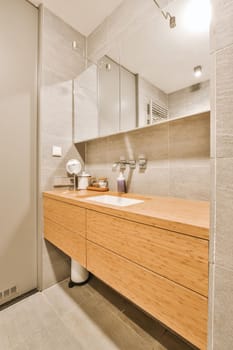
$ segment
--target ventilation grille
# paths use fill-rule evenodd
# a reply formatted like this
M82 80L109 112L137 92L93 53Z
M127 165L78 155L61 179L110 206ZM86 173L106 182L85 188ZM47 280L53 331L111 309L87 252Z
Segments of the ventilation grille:
M13 297L16 296L17 292L17 288L16 286L12 286L11 288L0 291L0 304L8 299Z
M159 121L166 120L168 117L168 108L161 106L152 100L151 99L147 106L147 124L153 124Z

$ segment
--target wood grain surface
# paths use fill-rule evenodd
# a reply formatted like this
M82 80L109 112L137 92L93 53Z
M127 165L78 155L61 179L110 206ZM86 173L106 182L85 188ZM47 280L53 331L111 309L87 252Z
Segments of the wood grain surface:
M70 231L62 226L52 221L45 217L44 224L44 237L50 242L76 261L80 263L82 266L86 267L86 240L80 235L74 232Z
M85 238L86 232L86 212L84 208L81 208L76 205L72 205L55 199L44 197L44 217L49 219L64 227L64 228L73 232L77 233Z
M129 299L160 321L202 350L206 349L207 335L207 317L208 303L206 298L194 292L145 269L91 242L87 241L87 269Z
M208 241L178 233L118 218L98 212L87 210L87 239L104 247L136 263L195 291L205 296L208 296Z
M43 193L45 198L56 199L64 202L70 204L104 213L142 223L197 237L209 240L209 202L188 200L179 198L150 196L144 196L131 193L120 195L124 197L129 198L143 199L143 203L133 205L125 207L120 207L90 202L88 201L88 197L95 195L101 195L101 193L89 191L73 191L56 190ZM112 192L108 192L107 195L112 195L119 196L119 194Z

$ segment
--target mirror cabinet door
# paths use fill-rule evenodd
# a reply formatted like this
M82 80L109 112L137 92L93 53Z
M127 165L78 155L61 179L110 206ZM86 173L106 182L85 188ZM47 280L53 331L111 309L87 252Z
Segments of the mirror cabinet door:
M119 126L121 131L134 130L137 126L137 76L122 66L120 66L120 102L119 100L120 106L120 116L119 114L120 121Z
M99 133L98 128L99 128L98 105L98 70L96 64L89 64L87 68L73 81L74 111L74 134L75 142L81 142L86 140L95 138L99 137Z
M105 136L119 132L119 121L120 103L119 105L120 97L120 68L118 64L108 57L106 55L98 61L99 79L99 136Z
M74 82L75 96L76 142L79 142L135 129L171 120L205 112L210 110L209 83L210 60L209 55L209 24L207 20L201 33L195 32L187 18L188 12L193 13L192 7L198 2L191 0L178 0L169 2L163 9L164 13L172 14L172 22L167 20L152 0L145 0L141 6L146 10L144 14L138 13L138 17L131 21L126 22L124 28L116 33L116 39L111 42L106 39L106 43L101 43L105 51L102 58L96 58L97 64L86 62L86 70L77 77ZM207 4L209 0L202 0ZM117 28L113 26L112 31Z

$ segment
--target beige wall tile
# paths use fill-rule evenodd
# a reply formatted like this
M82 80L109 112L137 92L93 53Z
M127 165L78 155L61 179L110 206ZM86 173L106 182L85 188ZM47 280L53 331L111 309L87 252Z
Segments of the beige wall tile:
M70 272L70 258L54 246L47 241L45 240L43 243L42 252L43 250L42 260L43 270L42 275L43 279L42 284L42 289L45 289L53 285L58 282L63 280L69 276Z
M233 91L233 45L220 51L216 54L216 157L232 157L233 155Z
M232 0L212 0L213 17L212 22L210 36L210 44L211 52L216 51L232 44L233 44L233 24L232 20L233 14L233 5Z
M210 110L210 82L206 81L175 92L168 95L168 100L169 118L172 119L178 117L190 115L199 113Z
M158 166L160 167L164 165L166 168L168 165L168 124L164 124L164 125L147 128L143 130L137 130L133 132L116 135L87 143L87 164L95 165L98 167L103 167L103 164L107 163L108 167L120 159L121 156L125 156L126 159L138 159L139 154L144 154L145 156L153 167Z
M79 159L82 165L84 166L82 160L77 152L77 151L74 145L66 139L64 140L58 137L54 137L50 135L48 135L48 136L42 147L41 154L43 158L43 169L48 169L46 168L53 169L54 169L55 172L57 169L62 169L64 170L64 174L66 174L66 169L65 169L67 161L70 159L75 159L73 158ZM62 157L53 157L52 154L52 147L53 145L60 146L61 144L62 148Z
M210 146L210 118L208 114L204 116L200 115L175 121L169 123L169 158L171 167L186 166L209 166Z
M222 268L217 266L215 269L214 290L215 288L214 299L214 322L213 329L214 333L213 344L213 349L219 350L220 349L224 349L228 350L232 349L233 339L232 325L233 303L233 292L232 294L233 286L233 281L232 277L233 273L233 270L227 269Z
M211 65L210 71L211 69L210 76L211 76L210 83L210 105L211 109L210 128L210 155L213 159L216 155L216 55L217 54L213 53L210 56L210 67Z
M233 183L232 179L233 169L233 159L217 159L216 170L216 236L216 253L216 263L226 268L233 268L233 217L232 213L233 203Z
M60 82L69 80L74 78L80 71L80 64L84 66L85 62L82 58L85 54L85 50L86 40L84 36L79 33L56 16L48 10L44 8L43 19L43 35L42 39L43 43L42 57L43 63L43 71L45 68L54 72L60 77ZM75 39L79 48L77 50L73 50L72 43ZM46 75L42 74L43 82L46 83Z
M42 13L41 42L42 56L41 60L42 82L42 86L40 94L40 114L39 118L40 126L40 191L49 190L53 188L54 180L54 176L66 176L65 165L69 158L82 159L72 143L72 118L73 114L72 105L72 80L76 77L78 73L84 69L84 57L86 41L85 37L76 31L46 9L42 8ZM40 284L45 288L70 275L70 268L69 259L63 254L48 243L42 245L42 280ZM52 157L52 145L62 146L63 156L59 158ZM73 50L72 43L75 39L79 47L77 50ZM42 217L39 225L42 225Z
M207 345L208 350L213 350L213 327L214 319L213 321L214 311L214 286L215 268L215 264L209 263L209 282L208 301L208 335L207 333L208 338L207 342L208 346Z
M96 61L103 56L108 53L109 50L113 48L118 40L123 36L129 35L131 29L136 27L141 26L141 18L148 18L148 22L154 13L154 6L153 2L149 1L133 0L124 0L112 14L106 18L106 20L102 23L88 36L87 41L87 50L88 56L91 60ZM174 0L160 0L160 6L164 7Z
M146 194L151 195L168 196L169 192L169 168L164 167L160 168L156 167L157 168L148 168L145 172L139 172L138 168L131 171L127 169L124 173L126 180L127 191L133 193ZM96 178L105 176L108 177L109 187L111 191L117 191L117 178L119 175L119 168L115 171L110 168L106 166L102 168L97 168L93 165L88 165L86 168L89 173Z
M145 172L145 173L137 171L134 173L128 187L129 191L130 192L142 194L162 196L168 196L169 194L169 168L162 167L164 168L148 168Z
M94 62L96 62L103 56L104 56L109 49L108 44L109 46L108 35L108 19L106 19L97 27L95 31L91 33L87 39L87 54L88 58Z
M178 167L180 168L170 168L169 193L170 196L178 197L197 200L209 200L210 184L210 167L189 167L185 166L184 168Z
M128 170L125 172L128 183L128 191L152 195L170 195L187 198L208 200L210 188L210 160L209 156L210 148L209 142L210 132L210 122L209 117L197 116L178 121L174 121L166 124L154 126L128 133L113 136L90 142L87 145L87 168L91 175L98 176L108 176L111 190L116 190L116 180L119 169L112 171L112 164L119 160L120 156L125 156L126 159L138 159L139 154L144 154L148 160L146 172L140 173L138 167L129 174Z
M233 114L232 110L233 106L232 100L233 90L233 70L232 66L233 54L233 2L230 0L212 0L213 16L210 35L211 47L211 113L211 155L212 159L211 202L211 219L210 260L211 264L209 273L210 277L209 298L209 339L208 350L231 349L233 344L232 329L232 314L233 266L232 252L233 248L232 230L233 224L232 216L233 196L232 174L233 166Z
M163 124L163 125L148 127L141 131L137 130L131 133L128 133L125 138L125 146L130 145L130 146L131 152L127 152L130 158L130 153L135 156L136 160L140 154L144 154L148 161L148 166L154 167L158 166L159 167L163 167L161 166L168 167L168 146L169 124Z
M215 252L216 232L216 159L211 159L210 162L210 231L209 252L209 262L211 263L215 263Z

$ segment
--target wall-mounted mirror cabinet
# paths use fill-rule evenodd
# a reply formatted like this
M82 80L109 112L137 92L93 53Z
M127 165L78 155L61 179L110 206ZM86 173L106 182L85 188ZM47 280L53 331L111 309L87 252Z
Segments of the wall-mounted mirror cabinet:
M108 45L105 54L94 63L87 60L85 71L74 80L75 131L75 141L80 142L117 133L151 125L204 112L210 110L209 93L209 76L210 72L209 45L209 32L208 7L198 16L199 22L195 22L197 17L194 16L196 5L199 0L179 0L171 1L168 6L161 11L153 0L144 0L150 1L152 7L149 16L143 15L124 29L113 44ZM203 6L209 6L209 2L204 0Z

